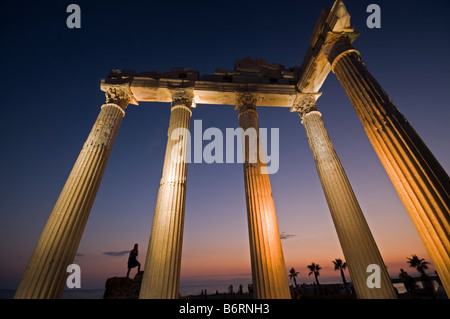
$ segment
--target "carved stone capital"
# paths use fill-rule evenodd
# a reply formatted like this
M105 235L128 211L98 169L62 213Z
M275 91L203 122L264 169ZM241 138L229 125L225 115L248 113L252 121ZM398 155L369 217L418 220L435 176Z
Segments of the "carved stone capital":
M179 106L183 106L189 108L195 108L195 99L194 92L193 88L178 88L171 91L172 95L172 108Z
M298 93L295 98L292 107L290 111L292 112L296 112L300 115L301 119L308 113L313 111L317 111L317 100L321 95L323 93Z
M129 103L133 104L138 105L137 101L134 97L130 89L130 83L116 84L110 84L102 83L101 89L105 92L105 98L106 96L105 104L115 104L124 110L126 109Z
M352 44L356 39L359 35L359 32L348 31L341 31L339 32L329 32L325 41L323 49L323 53L326 58L331 65L335 62L340 55L346 52L351 51L356 51Z
M253 110L256 111L256 106L258 99L258 95L257 93L247 92L236 92L235 110L239 110L240 113L245 112L249 110Z
M258 98L259 97L257 93L245 92L236 92L236 96L235 109L239 111L238 118L239 120L242 115L247 114L251 114L257 118L258 114L256 109Z

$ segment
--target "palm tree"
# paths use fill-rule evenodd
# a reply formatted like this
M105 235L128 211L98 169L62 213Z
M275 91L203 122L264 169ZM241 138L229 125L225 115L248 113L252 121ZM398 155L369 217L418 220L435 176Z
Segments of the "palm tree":
M335 260L331 262L334 264L334 270L340 270L341 276L345 287L347 283L346 280L344 273L344 271L347 267L347 266L346 262L344 262L340 259L335 259Z
M297 288L297 285L296 278L299 273L300 272L296 272L294 268L291 268L290 271L289 278L294 281L295 288L296 286Z
M425 261L425 260L420 258L416 255L412 255L412 258L406 258L408 259L408 263L411 267L416 268L416 269L422 276L422 282L424 286L424 287L434 299L434 288L430 278L427 274L426 276L425 270L429 268L428 267L429 262Z
M316 264L313 262L312 264L307 266L310 271L309 275L314 274L317 285L320 286L318 279L319 274L320 276L319 272L322 268L317 264Z
M411 267L416 268L416 269L421 275L425 277L426 276L425 271L427 268L428 270L428 265L429 263L423 259L421 259L416 255L412 255L412 258L406 258L408 259L408 263L410 266Z

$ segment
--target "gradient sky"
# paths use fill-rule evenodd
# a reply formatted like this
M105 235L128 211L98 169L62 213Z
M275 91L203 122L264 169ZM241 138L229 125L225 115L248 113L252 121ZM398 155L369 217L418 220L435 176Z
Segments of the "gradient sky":
M283 64L287 67L300 65L307 50L310 36L321 9L332 6L333 0L297 1L35 1L31 2L2 1L0 5L1 41L2 124L0 128L0 288L16 288L40 234L104 101L104 93L99 90L100 82L112 68L140 71L168 71L172 67L191 67L203 74L212 74L216 68L233 69L235 59L249 56ZM449 126L450 114L450 74L448 24L449 1L348 1L344 2L352 17L352 25L362 33L355 43L369 69L417 131L446 170L450 168ZM144 263L165 151L170 108L168 103L140 103L138 107L130 105L121 126L75 260L82 269L82 288L103 288L107 277L126 275L127 254L135 242L140 244L140 261ZM260 127L280 129L280 167L278 173L270 176L287 269L294 267L300 272L298 282L312 282L306 266L314 261L322 266L321 281L339 281L339 273L333 270L331 260L343 256L299 116L288 109L260 107ZM183 283L251 277L247 222L242 164L189 164L188 173L185 226L181 275ZM407 213L377 157L348 98L334 75L330 74L322 89L323 94L318 103L327 129L351 183L390 273L396 277L401 268L415 274L405 261L413 254L431 261ZM231 106L198 105L191 120L202 119L203 127L238 128L237 112ZM369 29L366 25L366 9L369 3L378 3L382 11L382 29ZM81 29L68 29L66 8L72 2L81 6Z

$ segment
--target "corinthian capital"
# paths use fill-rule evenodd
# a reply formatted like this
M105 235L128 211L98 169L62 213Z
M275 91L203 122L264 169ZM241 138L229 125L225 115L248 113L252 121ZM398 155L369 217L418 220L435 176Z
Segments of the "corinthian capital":
M116 104L124 110L126 109L129 103L138 104L137 100L135 99L131 91L129 83L117 84L112 84L102 83L101 88L105 93L106 100L105 101L106 104Z
M256 106L258 99L258 95L257 93L245 92L236 92L236 95L235 110L239 110L239 112L244 112L249 110L253 110L256 111Z
M195 108L195 100L194 91L192 87L190 88L178 88L173 90L172 93L172 107L181 106L183 106L189 108Z
M297 93L297 94L294 100L293 105L291 109L291 112L297 112L303 120L304 116L310 112L315 111L317 111L317 100L321 95L321 93Z

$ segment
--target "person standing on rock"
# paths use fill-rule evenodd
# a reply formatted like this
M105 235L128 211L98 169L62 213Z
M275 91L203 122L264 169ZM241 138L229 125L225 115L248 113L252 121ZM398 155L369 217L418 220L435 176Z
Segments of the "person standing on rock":
M138 246L137 242L134 246L134 247L130 252L128 260L128 265L127 263L128 269L127 274L127 278L129 278L129 274L131 269L135 267L138 267L138 272L139 274L141 265L137 260L138 252Z

